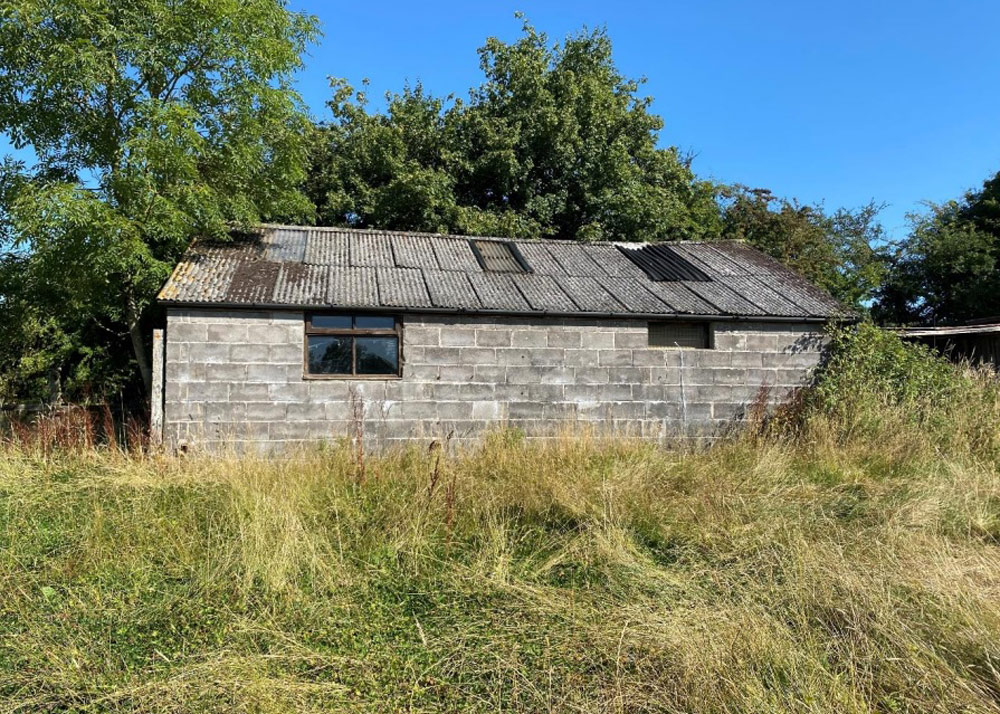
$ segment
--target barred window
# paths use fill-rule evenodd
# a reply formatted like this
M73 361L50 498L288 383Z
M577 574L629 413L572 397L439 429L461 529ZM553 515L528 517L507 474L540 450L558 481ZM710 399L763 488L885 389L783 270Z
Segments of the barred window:
M354 314L314 313L306 315L305 373L307 377L320 378L387 378L400 376L400 350L401 322L397 316Z
M709 326L707 322L649 322L648 327L648 347L657 347L697 349L706 349L711 348Z

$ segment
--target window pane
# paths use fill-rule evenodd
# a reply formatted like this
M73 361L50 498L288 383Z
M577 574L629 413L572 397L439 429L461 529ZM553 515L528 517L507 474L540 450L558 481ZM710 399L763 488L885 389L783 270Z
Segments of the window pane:
M360 337L356 337L357 364L357 374L398 374L398 350L396 337Z
M311 315L312 326L316 328L320 328L351 329L352 316L348 315Z
M394 329L395 325L395 318L391 316L367 315L357 315L355 318L355 327L361 329Z
M347 336L312 335L308 336L308 374L351 374L351 364L352 360L351 347L351 337Z

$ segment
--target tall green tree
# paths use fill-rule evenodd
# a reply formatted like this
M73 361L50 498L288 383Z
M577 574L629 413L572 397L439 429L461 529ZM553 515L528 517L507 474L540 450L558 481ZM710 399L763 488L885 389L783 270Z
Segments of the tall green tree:
M894 246L888 277L879 297L877 313L884 320L902 323L959 323L975 319L1000 315L1000 172L984 182L981 189L967 192L961 199L931 206L927 214L911 216L912 228L907 238Z
M470 91L467 100L431 97L419 85L388 96L386 111L370 112L364 92L355 92L344 81L334 81L333 122L317 130L308 190L323 224L571 239L659 240L710 235L719 228L713 184L696 179L686 158L675 149L657 147L663 120L650 111L651 98L638 95L641 82L623 76L613 63L611 42L603 30L582 31L555 45L525 21L521 38L510 44L491 37L478 52L485 82Z
M105 329L126 331L144 384L150 380L141 316L192 235L224 238L232 225L249 225L265 217L307 218L312 207L298 188L303 180L309 123L290 81L304 49L317 35L316 19L290 10L279 0L9 0L0 6L0 128L18 148L30 148L37 159L9 207L11 232L21 270L33 273L35 285L53 285L47 316L70 320L85 313Z
M723 212L721 236L728 239L744 240L788 266L847 305L859 308L866 307L876 295L885 273L884 234L877 217L882 207L873 202L854 210L841 208L829 214L819 205L802 205L798 201L779 198L766 189L750 189L739 185L720 188L720 196Z

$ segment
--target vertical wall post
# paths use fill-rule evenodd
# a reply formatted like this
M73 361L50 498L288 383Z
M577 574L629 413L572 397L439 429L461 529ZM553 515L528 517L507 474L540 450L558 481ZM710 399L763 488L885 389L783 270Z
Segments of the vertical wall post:
M161 446L163 439L164 373L164 361L165 342L163 329L154 329L153 334L152 385L150 401L150 439L153 446Z

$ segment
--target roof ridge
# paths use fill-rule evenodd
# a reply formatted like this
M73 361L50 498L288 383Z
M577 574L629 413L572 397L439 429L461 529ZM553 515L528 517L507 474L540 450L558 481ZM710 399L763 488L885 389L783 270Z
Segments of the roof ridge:
M634 241L612 240L601 240L591 241L563 238L555 238L542 236L533 238L472 234L441 233L384 228L359 228L344 226L321 226L274 223L259 223L253 229L271 229L302 230L326 232L342 232L371 235L388 234L400 236L447 238L458 240L480 240L514 242L522 242L538 244L601 245L614 246L618 245L671 244L693 245L698 244L724 244L728 243L747 244L745 239L722 238L716 239L691 239L650 241L638 240Z

